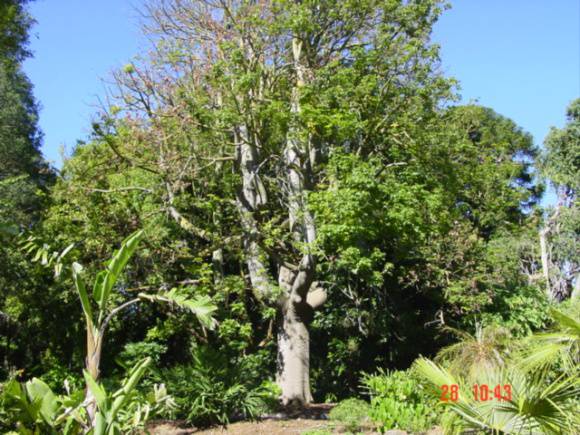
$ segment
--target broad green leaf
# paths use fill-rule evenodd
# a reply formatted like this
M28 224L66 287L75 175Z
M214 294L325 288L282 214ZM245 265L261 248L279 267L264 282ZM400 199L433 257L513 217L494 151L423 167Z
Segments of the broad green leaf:
M96 413L95 418L95 425L93 435L105 435L106 433L106 420L102 412L101 413L100 411Z
M101 300L103 291L103 284L106 276L108 272L106 270L99 272L96 277L93 288L93 298L95 302L99 304Z
M79 295L85 316L89 327L92 326L92 310L87 292L86 291L85 285L81 275L80 275L83 269L79 263L74 262L72 266L73 276L74 283Z
M0 224L0 234L11 235L17 235L18 233L18 227L12 225L4 224Z
M26 387L27 393L31 401L40 403L40 411L45 421L51 423L54 419L59 406L57 398L49 386L38 378L34 378L26 383Z
M98 301L101 311L105 308L110 292L127 263L135 251L144 233L143 230L139 230L127 238L123 241L119 250L114 255L107 267L106 273L103 279L102 288L98 294L100 296Z
M108 422L112 423L115 419L117 413L123 406L125 402L140 381L152 360L148 357L137 363L131 371L127 380L123 384L121 388L115 392L113 396L115 399L111 407L111 411L108 417Z
M563 328L567 328L571 330L574 334L580 336L580 322L569 316L557 310L552 308L550 312L552 316Z
M106 392L102 386L100 386L86 370L83 370L83 375L86 382L87 386L95 398L98 408L104 413L107 409L107 396Z

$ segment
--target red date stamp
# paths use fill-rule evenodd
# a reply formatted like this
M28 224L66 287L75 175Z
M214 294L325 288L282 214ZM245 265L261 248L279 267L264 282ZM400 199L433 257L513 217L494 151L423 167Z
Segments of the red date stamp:
M493 400L502 401L512 401L512 390L511 385L507 384L502 385L498 385L491 387L486 384L476 384L472 386L473 397L475 401L489 401ZM441 391L440 401L445 402L453 401L454 402L458 401L459 397L459 386L455 383L450 385L443 385L440 387Z

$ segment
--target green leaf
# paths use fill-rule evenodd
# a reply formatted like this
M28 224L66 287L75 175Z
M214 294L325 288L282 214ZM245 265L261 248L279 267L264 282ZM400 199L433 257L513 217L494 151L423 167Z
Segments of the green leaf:
M83 370L83 375L87 386L95 398L98 407L102 412L106 412L107 408L107 396L106 392L102 386L100 386L86 370Z
M216 325L216 321L211 314L216 311L218 307L213 304L208 296L197 297L193 299L183 292L174 288L169 291L155 295L149 295L141 293L139 297L153 301L164 302L176 305L180 308L190 311L195 315L202 325L209 329L213 329Z
M96 292L99 297L98 302L100 310L103 310L106 306L110 292L127 263L135 251L144 233L143 230L139 230L131 235L123 241L119 250L114 255L109 263L101 285L101 289Z
M11 235L11 236L19 234L18 233L18 227L11 225L4 224L0 224L0 234Z
M75 245L76 244L72 243L64 249L58 256L57 261L60 262L72 249Z
M99 272L96 276L93 288L93 298L97 304L99 304L101 300L103 291L103 284L105 279L108 272L106 270Z
M568 328L576 335L580 336L580 322L565 314L551 307L550 313L555 320L564 328Z
M93 435L105 435L106 431L106 426L107 426L105 417L104 416L101 412L97 412L95 418L95 425Z
M82 307L89 327L92 326L92 310L87 292L85 286L84 282L80 274L84 268L78 263L74 262L72 265L73 276L73 280L81 301Z
M127 380L123 383L122 387L113 394L114 400L108 419L109 425L114 421L119 410L124 406L125 402L140 381L152 360L151 358L147 357L136 364L131 371Z
M57 398L49 386L38 378L34 378L26 383L26 389L28 396L32 402L36 402L40 403L40 413L45 421L48 423L52 423L59 408L59 404Z

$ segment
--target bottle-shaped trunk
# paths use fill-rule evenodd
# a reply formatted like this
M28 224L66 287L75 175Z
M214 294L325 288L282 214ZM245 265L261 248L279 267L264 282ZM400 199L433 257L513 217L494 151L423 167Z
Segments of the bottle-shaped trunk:
M293 306L281 310L278 331L277 378L281 391L281 401L283 406L302 406L310 403L312 399L310 388L309 369L309 350L310 342L306 314L299 311L305 311L307 307L303 310L299 310L294 304L288 304Z

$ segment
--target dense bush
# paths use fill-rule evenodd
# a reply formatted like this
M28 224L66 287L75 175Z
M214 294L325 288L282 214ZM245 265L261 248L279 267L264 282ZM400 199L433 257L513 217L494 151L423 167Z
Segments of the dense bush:
M498 340L475 340L469 337L442 352L447 358L440 359L441 365L420 357L414 366L418 374L429 383L426 392L435 401L441 394L441 385L458 385L458 398L441 404L450 411L442 421L446 433L463 433L467 431L482 431L496 433L530 433L561 434L576 433L580 423L577 411L580 401L580 389L578 383L578 369L580 342L580 317L577 310L578 301L574 301L566 313L554 309L550 310L553 320L552 331L537 334L518 341L511 340L511 354L504 352L501 356L497 350ZM493 392L489 401L479 400L473 390L473 385L487 385ZM478 361L464 358L464 350L469 348L486 356ZM458 371L458 362L466 366ZM500 359L489 359L495 353ZM481 333L475 336L483 338L485 334ZM494 390L499 385L501 393Z
M361 399L354 398L350 398L341 402L329 412L329 416L330 420L338 422L342 424L346 430L353 432L357 432L369 418L370 408L369 404Z
M276 401L279 392L274 384L268 382L261 384L256 384L251 373L246 371L244 364L232 364L224 355L208 347L198 347L193 350L191 363L186 365L179 365L161 371L160 377L176 400L177 406L177 416L197 426L208 426L214 424L227 424L233 419L239 418L254 419L271 408Z
M400 429L414 432L427 430L435 426L440 416L437 406L437 400L428 394L426 385L420 382L411 371L401 371L385 372L381 371L374 375L365 375L361 381L371 398L370 418L378 425L378 429L382 432L392 429Z

